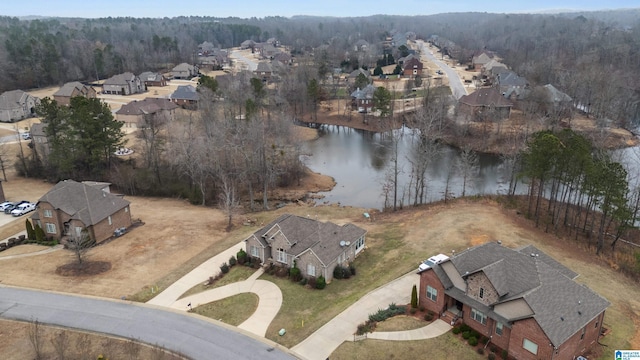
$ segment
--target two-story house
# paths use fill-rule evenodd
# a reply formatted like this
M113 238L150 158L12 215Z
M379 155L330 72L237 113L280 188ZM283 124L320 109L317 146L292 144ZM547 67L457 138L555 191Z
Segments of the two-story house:
M60 105L70 105L71 98L79 96L89 98L96 98L97 94L93 87L88 85L85 85L79 82L70 82L64 84L60 89L53 94L54 100Z
M27 118L36 116L35 107L39 102L39 98L33 96L28 93L21 90L14 90L8 91L0 95L0 122L12 122L21 120Z
M596 345L601 333L605 311L609 305L608 301L586 287L574 281L578 275L532 245L513 250L492 241L469 249L419 272L420 278L419 304L432 311L449 323L463 322L489 339L490 343L508 352L509 356L521 360L551 359L560 360L572 360Z
M103 94L126 95L141 93L146 90L144 84L139 77L130 72L126 72L121 74L116 75L104 81L103 86Z

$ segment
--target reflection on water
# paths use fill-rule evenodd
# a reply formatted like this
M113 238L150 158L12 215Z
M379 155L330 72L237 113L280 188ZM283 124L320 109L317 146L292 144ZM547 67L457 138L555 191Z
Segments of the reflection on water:
M320 201L367 208L382 208L384 204L382 188L386 177L394 172L388 169L393 165L395 156L393 137L389 134L374 133L341 127L331 126L322 128L319 139L305 144L304 153L310 155L304 157L305 164L314 171L331 176L336 180L337 184L333 190L323 193L326 197ZM463 181L456 171L455 165L459 158L459 150L444 145L440 152L432 157L426 172L427 181L426 194L427 203L443 199L449 176L449 193L456 197L461 194ZM508 173L498 156L480 154L478 169L471 182L467 182L466 195L507 193L508 187ZM411 173L411 165L407 156L420 139L415 132L409 129L401 129L395 134L398 139L398 164L399 174L398 198L409 193ZM519 185L518 191L526 191L525 186ZM404 204L411 203L405 198Z

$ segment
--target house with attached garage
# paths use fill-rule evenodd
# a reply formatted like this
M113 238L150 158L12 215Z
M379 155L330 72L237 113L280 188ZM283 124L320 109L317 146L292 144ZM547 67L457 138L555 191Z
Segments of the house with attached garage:
M39 98L33 96L28 93L21 90L14 90L5 92L0 95L0 122L12 122L36 116L35 107L39 102Z
M198 75L199 70L198 67L187 63L181 63L173 68L171 72L173 79L190 79Z
M60 89L53 94L54 100L60 105L70 105L71 98L79 96L89 98L96 98L97 94L93 87L88 85L85 85L79 82L70 82L64 84Z
M141 93L145 91L145 86L139 77L130 72L126 72L121 74L116 75L104 81L103 86L103 94L124 95L128 95L132 94Z
M36 212L32 217L32 221L43 229L47 237L52 237L63 241L68 237L74 237L86 233L94 242L99 243L110 238L120 228L129 228L132 224L130 208L130 202L119 196L110 192L108 183L94 182L78 182L71 180L65 180L58 183L38 200Z
M144 100L131 102L122 106L115 114L118 121L122 121L129 127L133 125L141 128L148 127L150 123L154 124L165 123L169 123L173 121L175 117L175 111L179 106L174 103L170 100L165 98L145 98Z
M312 219L289 214L284 214L251 235L245 241L247 254L255 258L259 258L262 264L271 263L287 267L293 267L294 261L304 277L316 277L323 276L328 283L332 280L334 268L338 265L346 266L351 262L364 250L366 230L352 224L339 225L329 222L322 222Z
M525 360L543 359L572 360L597 346L602 333L605 311L610 304L607 300L585 286L574 281L578 275L538 249L530 245L513 250L493 241L485 244L473 247L419 272L420 280L419 305L434 312L442 319L452 324L462 322L489 339L489 343L506 351L510 358Z

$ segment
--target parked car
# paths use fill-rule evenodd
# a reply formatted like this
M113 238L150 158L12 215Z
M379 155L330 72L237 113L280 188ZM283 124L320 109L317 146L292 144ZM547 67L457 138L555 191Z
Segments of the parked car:
M36 206L35 204L26 202L28 203L23 203L19 205L13 210L12 209L11 214L15 217L21 216L35 210Z
M419 271L423 271L428 269L432 266L436 264L440 263L450 258L446 255L442 254L438 254L438 255L433 256L426 260L422 263L420 264L418 269Z
M23 200L19 202L16 202L11 205L6 206L4 209L5 214L10 214L17 206L21 204L28 203L28 201L24 200Z
M21 136L23 140L27 140L31 139L31 135L30 132L24 132L26 133L22 133Z
M8 207L11 206L15 206L15 204L14 202L6 201L0 204L0 210L3 211Z

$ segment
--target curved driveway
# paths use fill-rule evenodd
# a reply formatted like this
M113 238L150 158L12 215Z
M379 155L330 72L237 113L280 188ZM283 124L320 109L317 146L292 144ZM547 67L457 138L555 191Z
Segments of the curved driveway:
M297 359L280 346L267 340L254 338L249 334L242 333L236 328L193 315L163 310L148 305L62 294L0 286L0 317L13 320L29 321L36 319L43 324L79 329L133 339L152 345L156 344L194 359L278 359Z
M427 57L429 60L439 66L444 72L447 76L449 80L449 85L451 89L452 93L456 100L460 99L462 96L467 95L467 93L463 84L455 70L450 67L445 63L439 60L433 55L428 47L427 47L423 41L419 42L420 49L420 53Z

